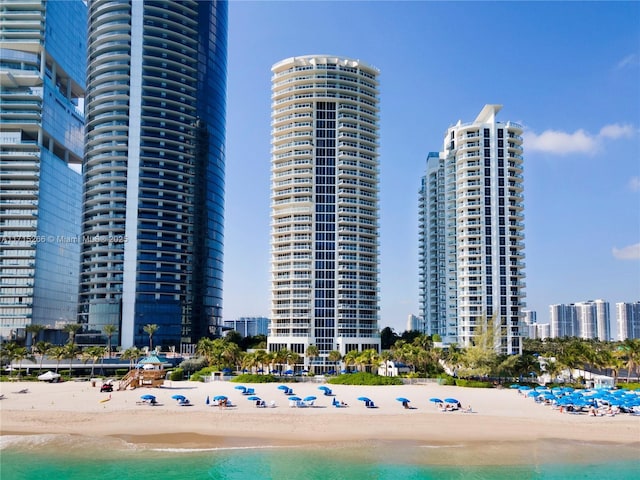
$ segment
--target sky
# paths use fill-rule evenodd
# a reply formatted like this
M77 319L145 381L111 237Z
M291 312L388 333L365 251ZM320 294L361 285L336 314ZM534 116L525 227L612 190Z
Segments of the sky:
M229 9L224 302L224 319L270 315L270 124L271 66L286 58L317 53L358 59L380 70L380 328L389 327L401 334L406 328L408 314L419 315L418 264L418 194L428 152L441 150L446 129L460 120L471 123L486 104L504 105L496 120L517 122L524 126L524 169L526 309L536 311L539 324L549 322L549 305L600 299L610 302L612 323L615 319L615 302L640 301L640 2L600 2L258 1L231 0Z

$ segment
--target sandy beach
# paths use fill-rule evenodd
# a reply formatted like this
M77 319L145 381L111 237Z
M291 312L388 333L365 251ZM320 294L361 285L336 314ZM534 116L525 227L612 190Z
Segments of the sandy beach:
M432 384L395 386L353 386L329 385L336 397L323 396L319 383L287 383L299 397L317 396L314 407L300 408L290 407L288 399L276 384L244 384L255 389L255 394L267 402L275 401L276 408L258 408L235 388L239 384L222 381L208 383L186 382L168 382L161 388L149 388L101 393L99 380L94 387L88 382L41 383L27 382L0 383L0 431L1 435L63 434L118 438L133 443L193 448L210 446L333 444L337 442L380 441L404 441L429 445L474 444L497 443L514 447L544 440L619 444L628 447L640 446L640 417L623 414L599 417L563 413L524 397L512 389L473 389ZM442 412L429 399L433 397L458 399L465 408L472 406L473 414L460 411ZM226 395L236 407L222 408L206 405L206 397ZM140 396L154 394L160 406L139 405ZM171 397L178 394L186 396L193 406L180 406ZM366 409L359 396L368 396L378 408ZM348 403L348 408L335 408L331 404L333 398ZM411 400L411 409L403 408L397 397L405 397Z

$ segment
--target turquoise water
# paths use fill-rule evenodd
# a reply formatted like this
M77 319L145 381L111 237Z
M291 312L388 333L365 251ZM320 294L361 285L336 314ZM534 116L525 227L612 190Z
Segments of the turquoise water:
M2 444L0 477L4 480L47 480L180 479L259 480L263 479L292 480L413 480L424 479L453 480L516 479L520 480L547 479L567 480L574 479L637 479L640 466L640 460L634 457L634 450L623 447L595 445L573 445L568 449L561 448L557 456L567 455L578 463L547 461L537 457L549 450L554 450L554 445L532 445L529 463L514 465L465 465L466 446L430 447L372 442L331 448L320 446L315 448L267 447L200 449L162 449L136 446L112 440L97 440L52 436L3 438ZM468 453L471 460L484 456L481 448ZM619 454L623 453L622 458L612 459L610 453ZM448 460L453 460L450 465L432 464ZM484 453L495 455L495 445Z

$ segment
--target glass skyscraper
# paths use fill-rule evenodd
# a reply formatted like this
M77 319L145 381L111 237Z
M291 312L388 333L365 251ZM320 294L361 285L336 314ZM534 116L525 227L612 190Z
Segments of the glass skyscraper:
M86 152L84 161L83 232L79 317L89 331L102 331L107 323L119 327L119 342L123 347L147 345L149 336L142 330L146 324L158 324L153 343L170 347L195 343L202 337L219 334L222 305L227 31L228 4L221 1L150 1L96 0L89 2L86 120Z
M496 117L501 105L486 105L473 122L465 123L460 122L446 130L442 152L429 154L420 192L419 244L420 252L420 301L424 333L439 335L445 343L469 346L480 331L494 331L496 352L508 354L521 354L525 280L524 269L524 227L522 126L513 122L497 122Z
M81 185L80 167L83 155L83 122L82 100L85 92L87 6L83 1L4 0L0 8L0 332L2 339L22 339L26 325L37 324L53 328L76 322L80 243Z
M322 55L287 58L272 67L272 200L271 204L272 286L272 310L268 344L269 351L287 349L302 355L310 345L316 346L320 352L314 371L323 371L334 368L328 360L329 352L335 350L344 355L352 350L380 349L378 328L379 295L378 287L379 240L378 185L379 181L378 138L378 70L358 60Z

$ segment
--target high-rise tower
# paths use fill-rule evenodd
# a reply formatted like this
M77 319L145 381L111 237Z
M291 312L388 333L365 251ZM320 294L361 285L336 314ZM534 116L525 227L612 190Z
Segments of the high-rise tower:
M83 121L82 101L85 91L86 30L87 6L80 0L61 2L38 0L4 0L0 8L0 312L0 338L21 340L25 338L25 327L31 324L53 327L76 322L80 242L81 188L80 166L83 155Z
M108 324L119 326L121 346L146 345L148 337L142 328L147 324L158 324L154 343L161 345L192 344L219 331L222 304L227 30L228 5L222 1L152 1L92 0L89 5L88 66L86 114L86 153L84 161L84 194L82 268L80 294L80 319L89 330L100 331Z
M378 71L359 60L322 55L288 58L272 66L272 211L271 215L272 275L272 314L268 342L271 352L285 348L302 355L309 345L315 345L320 352L315 371L325 371L335 367L327 358L330 351L337 350L343 355L352 350L379 349L378 316L378 265L379 261L378 220Z
M499 123L495 118L501 106L487 104L472 123L459 122L447 130L442 151L438 154L429 154L420 192L420 300L425 333L440 335L445 343L455 343L465 346L471 345L480 328L494 330L496 351L503 353L520 353L522 346L520 329L524 305L524 256L522 127L514 122Z

